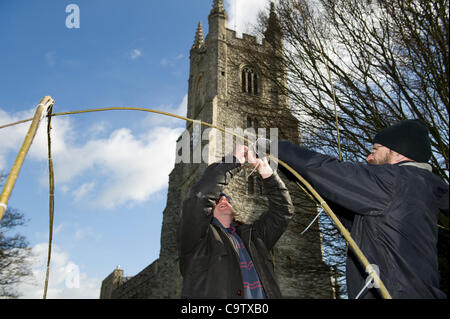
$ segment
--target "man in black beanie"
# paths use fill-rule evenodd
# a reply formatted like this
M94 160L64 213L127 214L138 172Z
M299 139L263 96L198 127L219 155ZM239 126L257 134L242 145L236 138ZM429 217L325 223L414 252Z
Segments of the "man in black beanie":
M431 172L431 166L427 163L431 156L431 146L426 125L421 120L404 120L377 133L373 141L372 153L366 157L367 164L360 163L342 162L335 158L315 152L286 141L279 142L278 153L280 159L288 164L311 183L337 214L369 261L379 272L380 278L393 298L447 298L439 288L439 277L437 250L438 220L440 210L448 211L448 185ZM367 273L353 252L349 248L346 268L348 298L380 298L381 295L374 284L367 285Z
M427 163L431 156L431 145L428 136L428 130L424 122L417 120L405 120L382 130L375 135L373 151L366 159L369 164L395 164L394 162L411 161L422 163ZM383 161L380 162L380 158L375 155L380 148L389 149L389 152L382 152L388 157L387 160L394 161L393 162ZM386 160L384 157L382 160Z

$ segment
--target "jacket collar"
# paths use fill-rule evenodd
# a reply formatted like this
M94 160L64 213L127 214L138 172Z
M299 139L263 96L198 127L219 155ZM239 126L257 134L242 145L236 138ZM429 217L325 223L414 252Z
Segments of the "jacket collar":
M418 168L428 170L426 171L432 172L432 167L430 164L426 163L417 162L405 161L406 162L401 162L397 164L400 166L413 166Z
M212 224L214 224L231 233L232 234L234 234L236 231L236 223L234 222L231 223L230 228L225 228L220 222L217 218L213 217L212 222Z

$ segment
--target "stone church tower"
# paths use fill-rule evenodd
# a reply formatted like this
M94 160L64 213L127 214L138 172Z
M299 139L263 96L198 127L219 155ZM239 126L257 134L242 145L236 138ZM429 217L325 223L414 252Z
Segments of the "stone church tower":
M227 28L227 15L222 0L214 0L209 17L209 32L204 38L202 23L198 25L193 46L190 52L190 68L187 117L225 128L266 128L269 139L269 128L278 128L278 139L286 139L300 143L298 120L290 113L288 101L268 79L264 77L259 66L252 57L257 56L265 63L278 63L273 59L274 45L283 45L276 16L272 4L265 37L260 44L255 37L245 34L239 39L236 32ZM117 269L103 280L100 298L180 298L182 280L178 266L177 236L182 202L189 190L202 175L207 165L225 156L226 136L214 129L210 130L188 122L184 133L177 142L177 162L169 177L167 205L163 213L160 258L132 278L123 277L123 270ZM272 251L276 274L284 298L332 298L331 274L322 257L321 239L317 223L304 235L300 234L317 213L317 209L295 183L289 181L280 173L289 189L295 208L295 215L287 230ZM262 185L258 173L251 174L251 167L245 167L224 190L233 198L233 207L242 222L253 222L267 207L267 201L263 194ZM279 74L273 75L282 81L285 77L285 68L280 64ZM190 152L187 158L185 153L187 145Z

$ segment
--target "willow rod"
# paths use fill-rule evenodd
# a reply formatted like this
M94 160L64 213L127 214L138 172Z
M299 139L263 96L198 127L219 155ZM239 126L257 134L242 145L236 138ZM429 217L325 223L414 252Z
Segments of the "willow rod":
M11 169L0 196L0 221L1 221L7 208L7 205L11 194L26 156L33 141L40 124L41 120L45 117L48 110L50 106L54 104L54 100L49 96L45 96L40 102L38 106L32 121L21 148Z
M53 106L50 106L48 111L49 115L48 116L47 133L48 155L49 179L49 238L47 258L46 274L45 279L44 286L43 299L47 299L48 284L50 272L50 268L52 248L53 235L54 213L54 207L55 209L54 200L54 173L52 156L51 145L51 128L52 130L51 122Z
M392 299L388 291L376 272L374 270L372 266L362 252L347 230L342 224L335 214L332 211L328 205L321 197L311 186L308 182L301 177L298 173L280 160L278 161L295 175L319 201L323 208L332 219L343 236L365 268L370 277L371 276L381 293L383 298L388 299ZM301 15L307 27L312 34L316 45L320 51L321 56L327 72L329 81L331 86L334 108L337 136L338 151L339 159L342 161L341 145L340 140L339 119L337 109L336 93L329 66L321 44L317 36L309 22L299 3L295 0L294 1L294 5Z
M325 201L306 180L286 163L279 159L275 159L272 155L268 155L276 160L293 174L311 193L314 197L320 204L325 211L332 219L336 225L338 229L342 235L348 243L358 258L365 268L367 273L373 278L375 284L380 291L384 299L392 299L392 298L387 289L372 266L354 240L351 236L348 230L343 225Z

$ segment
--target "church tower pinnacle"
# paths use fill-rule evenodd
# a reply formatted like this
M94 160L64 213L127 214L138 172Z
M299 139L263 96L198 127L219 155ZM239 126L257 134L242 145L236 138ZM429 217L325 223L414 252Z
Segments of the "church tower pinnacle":
M213 7L211 13L225 13L224 5L223 4L223 0L214 0Z
M204 44L204 37L202 24L203 23L199 22L196 32L194 44L192 48L199 49L203 48Z
M265 38L265 40L271 44L272 45L278 45L282 42L283 36L277 15L275 11L275 6L274 2L270 2L270 11L269 16L267 22L267 28L264 34Z
M212 8L208 18L209 22L209 30L208 37L212 39L224 39L226 31L227 26L228 16L224 7L223 0L214 0Z

